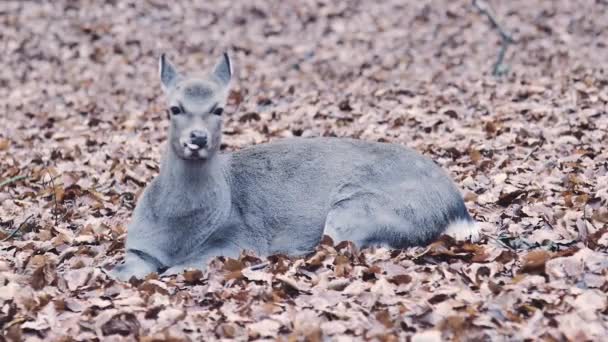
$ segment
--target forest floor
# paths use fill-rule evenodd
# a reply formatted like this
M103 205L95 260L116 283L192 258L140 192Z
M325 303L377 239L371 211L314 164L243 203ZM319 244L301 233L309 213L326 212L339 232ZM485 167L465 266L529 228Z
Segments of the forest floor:
M2 1L0 5L0 262L0 340L216 340L220 339L341 340L421 341L458 340L600 340L608 335L608 151L608 74L608 4L605 0L493 1L497 21L513 38L499 76L491 74L502 43L498 32L470 1L325 1L182 1L171 6L160 0L100 1L59 0L50 2ZM226 48L232 52L236 78L225 118L224 149L228 151L289 136L336 136L400 143L431 157L454 177L473 216L483 225L484 237L478 244L464 243L443 237L431 245L403 250L371 249L359 251L352 244L325 241L314 254L298 259L277 255L264 260L246 254L239 260L218 258L204 271L124 283L111 280L104 272L123 259L125 234L137 197L158 171L168 123L157 74L157 56L165 51L181 70L195 71L208 69ZM266 268L249 267L267 261Z

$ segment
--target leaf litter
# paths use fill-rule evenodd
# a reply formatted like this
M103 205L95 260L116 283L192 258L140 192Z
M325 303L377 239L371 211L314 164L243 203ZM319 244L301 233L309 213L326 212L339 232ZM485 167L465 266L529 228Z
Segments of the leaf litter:
M116 340L171 341L236 339L429 341L450 340L601 340L608 332L608 154L605 148L608 137L608 84L603 66L608 60L608 46L600 39L608 34L608 4L601 1L488 1L498 21L514 38L496 78L492 73L502 40L470 1L378 2L308 0L296 2L186 1L168 5L155 0L94 2L62 0L43 3L4 0L0 5L3 73L0 77L0 319L1 340ZM382 248L359 250L354 245L325 238L314 253L297 259L278 254L263 260L246 252L238 259L215 258L205 272L194 270L172 277L151 276L125 284L108 279L106 271L121 260L129 217L144 187L158 172L167 123L156 75L156 56L167 51L183 70L204 70L224 50L230 48L238 73L226 117L223 149L228 151L284 137L339 136L399 143L424 153L448 170L462 190L472 215L484 226L484 238L475 245L443 237L429 246L393 251Z

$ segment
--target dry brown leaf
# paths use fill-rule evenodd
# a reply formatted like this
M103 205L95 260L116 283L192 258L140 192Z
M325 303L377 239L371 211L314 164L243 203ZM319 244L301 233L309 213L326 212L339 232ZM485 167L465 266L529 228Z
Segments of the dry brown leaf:
M115 335L116 334L123 336L133 335L138 336L139 335L140 325L139 321L133 313L121 313L114 316L109 320L103 324L101 328L103 336Z
M250 324L247 327L250 336L254 338L265 337L276 337L281 324L276 321L269 319L266 319Z
M550 252L542 250L536 250L530 252L523 257L522 266L521 271L529 273L534 272L545 272L545 265L547 261L551 259L553 255Z

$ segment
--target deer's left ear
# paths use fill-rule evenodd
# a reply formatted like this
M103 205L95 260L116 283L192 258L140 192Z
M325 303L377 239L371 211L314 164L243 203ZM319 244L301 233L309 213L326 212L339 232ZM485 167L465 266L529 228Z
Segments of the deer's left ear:
M232 64L231 60L227 52L225 52L214 68L213 74L225 87L229 84L233 73Z
M159 57L159 75L161 82L162 89L166 92L174 86L177 82L179 75L177 71L173 65L169 62L164 53Z

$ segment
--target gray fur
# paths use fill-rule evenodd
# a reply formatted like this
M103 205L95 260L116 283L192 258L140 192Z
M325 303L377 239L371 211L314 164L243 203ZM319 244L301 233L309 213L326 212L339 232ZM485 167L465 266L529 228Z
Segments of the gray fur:
M142 277L151 272L178 273L187 268L203 268L213 256L237 257L242 250L250 250L262 256L278 253L301 255L313 250L325 233L336 241L351 240L359 246L384 245L395 248L426 244L434 240L453 222L472 222L458 190L446 174L431 160L399 145L333 138L287 139L251 147L232 153L218 153L221 137L221 116L209 113L211 107L225 105L231 68L227 54L218 64L223 71L218 73L218 66L207 79L184 78L165 89L169 106L178 104L184 107L185 113L171 116L169 143L163 157L160 175L149 184L139 201L128 229L125 263L114 269L113 275L119 278ZM187 138L192 130L204 130L209 136L209 145L202 150L191 150Z
M229 83L233 73L232 66L228 53L224 53L222 57L218 62L213 71L213 75L219 80L221 84L227 86Z
M173 65L167 60L164 54L162 54L159 59L159 74L161 82L161 85L164 90L173 87L177 82L180 77Z

